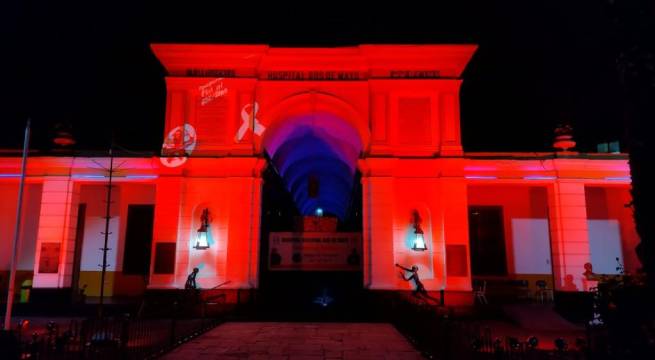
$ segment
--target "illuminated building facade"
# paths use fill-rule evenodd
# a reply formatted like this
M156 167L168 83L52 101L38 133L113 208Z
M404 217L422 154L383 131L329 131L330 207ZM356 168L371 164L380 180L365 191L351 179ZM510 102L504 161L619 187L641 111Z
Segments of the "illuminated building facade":
M630 175L626 154L582 154L562 149L548 153L470 153L463 151L460 134L459 97L462 73L477 47L469 45L366 45L342 48L273 48L261 45L152 45L152 49L168 71L165 128L162 157L142 158L117 158L111 209L107 295L136 295L145 289L182 288L191 269L199 266L198 284L205 289L226 282L224 289L258 288L261 270L262 172L273 165L284 181L302 215L329 214L342 220L356 179L361 179L362 196L361 267L363 288L375 290L406 290L412 286L400 278L395 264L418 265L427 290L466 294L472 290L472 279L525 279L532 283L542 278L557 291L582 291L589 287L583 275L585 263L593 263L596 273L616 273L617 256L628 272L640 267L633 250L638 241L629 206ZM108 158L42 156L29 158L18 281L32 279L34 288L87 288L87 295L98 295L100 251L103 238L107 173ZM2 197L1 229L13 229L20 158L0 157L0 193ZM418 215L425 250L416 249L416 216ZM0 241L3 249L9 249L13 233L2 230ZM9 251L1 251L0 270L9 270Z

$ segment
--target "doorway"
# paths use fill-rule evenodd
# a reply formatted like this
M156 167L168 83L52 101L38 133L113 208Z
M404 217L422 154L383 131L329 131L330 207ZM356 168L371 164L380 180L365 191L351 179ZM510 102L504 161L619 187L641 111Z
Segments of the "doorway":
M149 275L154 224L154 205L150 204L129 204L127 211L127 220L125 236L125 241L122 272L121 275L116 277L114 293L117 295L128 296L138 296L144 293L146 288Z
M503 276L507 275L507 266L505 240L503 220L503 209L499 206L473 206L469 208L469 229L471 264L472 276Z
M263 175L260 262L260 275L259 290L265 318L272 320L308 320L335 319L355 316L357 311L353 309L363 288L363 277L360 265L356 270L309 270L301 269L279 270L271 266L270 259L271 234L292 233L298 236L303 236L300 228L303 216L287 188L283 178L279 174L273 164L269 163ZM362 199L360 175L357 171L344 217L338 219L335 234L345 234L362 233ZM325 212L322 217L327 218L333 215Z

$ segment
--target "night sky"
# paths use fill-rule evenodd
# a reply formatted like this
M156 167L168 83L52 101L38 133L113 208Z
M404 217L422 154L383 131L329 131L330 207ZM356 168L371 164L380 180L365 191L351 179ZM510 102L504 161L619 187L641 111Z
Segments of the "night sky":
M623 113L612 45L610 22L604 1L450 1L456 4L427 6L422 2L377 3L378 8L355 9L335 3L305 2L304 6L284 6L279 2L263 7L255 2L236 1L232 6L222 1L211 4L179 2L174 6L158 2L141 4L108 2L103 7L90 0L75 4L47 1L4 3L0 11L1 69L0 120L3 126L0 148L20 148L25 119L32 117L34 148L49 150L55 123L70 122L77 141L76 149L104 149L113 133L118 144L130 149L155 151L160 148L163 135L165 91L163 69L149 49L149 44L155 42L214 43L259 43L277 46L344 46L365 43L474 43L480 46L463 76L464 80L461 96L463 140L466 151L549 151L555 124L564 121L572 122L580 151L595 151L596 143L624 139Z

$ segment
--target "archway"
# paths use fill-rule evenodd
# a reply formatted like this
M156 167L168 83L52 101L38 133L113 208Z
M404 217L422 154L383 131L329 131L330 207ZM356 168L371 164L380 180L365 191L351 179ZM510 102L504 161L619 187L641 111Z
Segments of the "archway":
M282 271L270 266L270 233L299 232L298 220L306 216L314 216L319 212L323 218L332 218L337 220L336 232L361 232L361 189L360 178L357 168L357 161L363 148L359 133L348 122L329 112L313 112L289 117L279 122L275 127L268 130L262 141L262 147L268 159L269 165L263 176L261 236L260 289L267 298L265 302L277 316L288 318L293 313L299 316L314 315L317 308L330 307L329 311L343 311L352 301L352 293L361 290L363 282L361 269L287 269ZM328 296L329 305L321 305L317 297Z
M313 113L305 115L300 115L289 118L276 128L269 131L263 139L263 147L280 176L282 177L302 215L312 215L319 207L328 214L336 216L343 221L353 183L357 160L362 149L362 143L356 130L343 120L329 113ZM311 182L307 179L312 179L318 182L320 189L309 189Z

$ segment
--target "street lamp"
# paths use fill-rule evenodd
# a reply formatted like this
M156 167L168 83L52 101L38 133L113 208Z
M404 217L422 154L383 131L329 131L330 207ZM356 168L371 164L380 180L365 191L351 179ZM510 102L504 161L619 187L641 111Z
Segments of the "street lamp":
M416 209L413 214L414 220L414 227L415 229L414 233L415 235L412 250L417 251L423 251L427 250L426 245L424 238L424 233L420 225L421 219L419 214Z
M209 220L209 209L205 208L202 212L201 217L201 225L197 232L195 249L200 250L205 250L209 248L208 236Z

